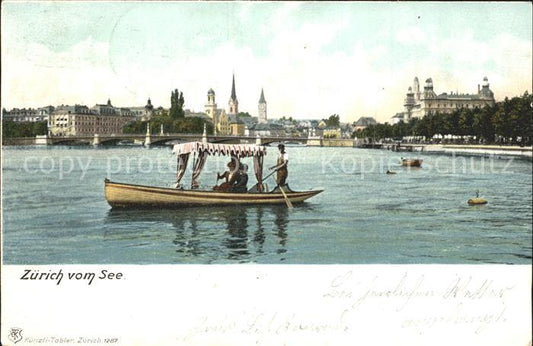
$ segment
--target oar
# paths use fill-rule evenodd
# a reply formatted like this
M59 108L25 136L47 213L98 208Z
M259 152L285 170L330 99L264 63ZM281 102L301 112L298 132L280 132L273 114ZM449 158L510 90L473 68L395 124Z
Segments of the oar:
M278 185L279 188L283 195L288 208L290 209L293 208L292 202L289 200L282 187ZM277 171L278 170L274 170L274 171L267 175L263 180L263 181L270 177L271 175Z
M281 191L283 195L288 208L291 209L293 208L292 202L289 200L282 187L280 186L279 185L280 191Z
M266 177L262 178L261 182L258 182L255 186L258 190L258 186L263 184L261 183L266 180L268 178L277 171L275 169L274 171L267 175Z
M276 172L278 171L276 170L273 171L264 178L261 180L263 181L270 177L270 176Z

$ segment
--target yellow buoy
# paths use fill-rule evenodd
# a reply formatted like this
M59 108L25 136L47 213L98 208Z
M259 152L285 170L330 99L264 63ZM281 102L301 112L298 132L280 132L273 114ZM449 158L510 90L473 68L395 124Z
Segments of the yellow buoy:
M477 198L472 198L467 201L468 204L471 205L478 205L487 204L488 202L487 200L482 198L476 197Z

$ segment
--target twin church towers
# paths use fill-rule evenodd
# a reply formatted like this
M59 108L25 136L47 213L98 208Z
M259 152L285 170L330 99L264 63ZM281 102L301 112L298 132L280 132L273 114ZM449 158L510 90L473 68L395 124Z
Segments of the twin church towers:
M209 89L207 95L207 103L205 106L205 110L208 116L212 119L214 124L218 124L221 117L226 117L226 113L224 109L218 109L215 98L215 93L213 89ZM235 82L235 77L233 74L232 82L231 95L228 104L228 111L227 115L234 115L236 116L239 112L239 104L236 93ZM262 88L260 98L258 104L258 123L267 123L267 104L264 95L263 89Z

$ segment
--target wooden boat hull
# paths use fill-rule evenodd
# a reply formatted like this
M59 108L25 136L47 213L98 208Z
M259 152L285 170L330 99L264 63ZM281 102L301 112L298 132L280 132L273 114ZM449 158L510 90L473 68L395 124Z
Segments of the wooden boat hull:
M402 166L415 167L421 167L423 160L417 159L403 159L402 162Z
M228 205L263 205L286 204L283 194L279 192L261 193L235 193L208 191L185 190L128 184L113 182L105 180L105 193L106 199L109 205L114 208L153 208L162 207L169 208L174 207L197 206ZM286 192L287 197L293 204L300 203L322 192L322 190L314 190L301 192L289 191Z

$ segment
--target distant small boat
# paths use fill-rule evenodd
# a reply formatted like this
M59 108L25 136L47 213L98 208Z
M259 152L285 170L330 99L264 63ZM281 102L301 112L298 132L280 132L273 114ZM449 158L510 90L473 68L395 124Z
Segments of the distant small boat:
M285 145L287 147L304 147L308 146L304 143L293 141L295 142L285 142L284 146Z
M280 144L282 144L286 147L305 147L308 145L306 144L301 142L293 141L288 141L286 142L272 142L265 145L267 146L276 147Z
M402 166L415 167L421 167L423 160L419 159L405 159L403 157L401 161L402 165Z
M467 201L468 204L471 205L478 205L487 204L488 202L487 200L479 197L475 197L477 198L472 198Z

